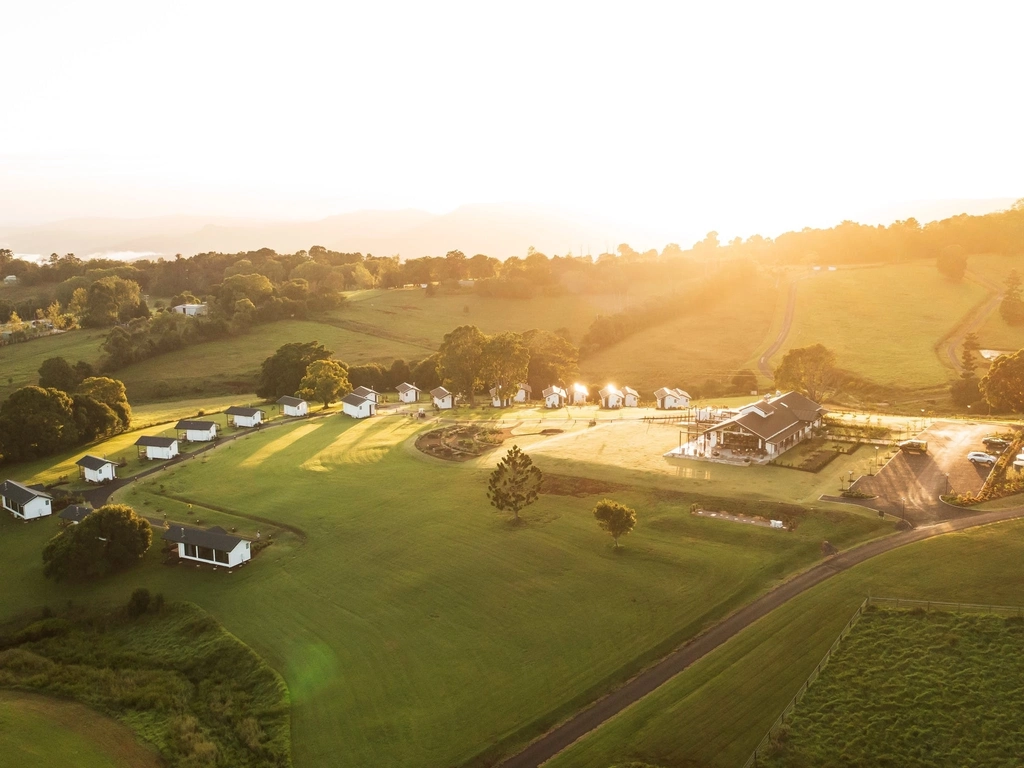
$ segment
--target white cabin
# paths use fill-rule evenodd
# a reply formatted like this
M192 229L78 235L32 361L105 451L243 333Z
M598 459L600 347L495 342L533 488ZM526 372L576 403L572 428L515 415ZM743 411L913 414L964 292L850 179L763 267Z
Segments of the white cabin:
M417 402L419 398L420 389L413 385L406 383L401 383L396 389L399 395L400 402L408 404Z
M610 383L599 391L601 402L601 407L608 409L617 409L622 407L624 398L623 392Z
M587 387L579 383L574 383L571 388L569 395L570 402L575 405L585 405L589 399L589 391Z
M567 399L567 393L563 388L556 386L551 386L542 391L542 395L546 408L553 409L565 406Z
M163 540L177 543L179 558L196 562L231 568L241 564L251 559L251 542L240 537L229 534L222 528L215 527L205 530L173 525L163 535Z
M179 455L178 438L154 436L143 436L137 439L135 444L139 449L139 457L154 460L167 460Z
M623 387L623 407L639 407L639 395L637 391L630 387Z
M436 408L443 410L452 409L454 406L454 395L443 387L437 387L430 392L433 404Z
M307 401L296 397L284 396L275 401L280 405L285 416L294 417L302 417L308 415L308 405Z
M380 404L380 394L371 388L363 386L354 388L353 393L351 393L373 402L375 406Z
M376 414L376 403L372 400L360 396L353 393L349 393L342 398L342 410L345 414L357 419L367 418Z
M175 426L179 439L184 439L189 442L206 442L215 440L217 436L217 422L200 420L181 420Z
M8 285L12 285L17 284L18 280L16 275L6 275L3 280L4 284Z
M230 417L235 427L242 428L252 428L262 423L264 414L262 410L255 408L233 406L226 409L225 414Z
M527 383L522 383L513 399L516 403L525 403L532 400L532 387Z
M655 391L656 405L657 409L680 409L688 407L690 400L690 396L683 390L676 388L668 388L664 387Z
M489 392L492 406L497 408L510 407L514 398L505 393L500 394L497 388L490 388Z
M16 519L28 520L48 516L52 513L52 497L47 493L34 489L12 480L8 480L0 485L0 504L5 509L11 512Z
M86 455L77 461L76 464L79 468L81 477L87 482L94 483L99 483L110 482L116 478L116 466L115 462L99 457L92 455Z
M199 304L183 304L172 307L173 312L190 316L205 315L207 314L208 308L206 304L201 303Z

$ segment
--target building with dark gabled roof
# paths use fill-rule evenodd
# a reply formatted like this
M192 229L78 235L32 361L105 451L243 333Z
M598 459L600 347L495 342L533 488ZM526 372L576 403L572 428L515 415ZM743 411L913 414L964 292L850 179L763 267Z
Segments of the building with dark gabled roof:
M308 403L303 399L297 397L283 396L276 401L280 406L281 404L284 415L292 417L300 417L308 415Z
M515 402L522 403L529 402L532 398L532 388L530 384L525 382L520 384L517 392L513 399Z
M75 463L79 467L80 477L87 482L98 483L108 482L116 479L116 463L106 459L92 455L86 455Z
M690 400L689 394L683 390L678 388L674 388L662 387L654 392L657 409L680 409L688 407Z
M178 434L178 438L191 442L208 442L216 439L218 427L217 423L213 421L203 420L181 420L176 424L175 429Z
M602 408L611 409L616 409L622 407L624 398L624 393L612 384L608 384L603 388L599 390L599 394Z
M639 407L639 393L631 387L626 386L622 388L623 396L623 407Z
M235 427L242 428L252 428L263 422L264 413L261 409L237 406L233 406L226 409L225 413L232 421Z
M240 537L227 533L223 528L216 526L206 530L176 525L171 525L161 539L177 544L179 558L186 560L231 568L243 563L251 558L251 542Z
M398 393L400 402L409 404L410 403L417 403L421 389L412 384L406 383L402 383L395 388Z
M73 504L66 507L57 514L59 518L71 524L77 525L94 510L91 507L82 505Z
M354 394L365 399L371 400L375 404L379 404L379 394L371 388L363 386L359 386L354 389L352 394Z
M438 387L430 391L433 404L436 408L443 410L452 409L454 405L455 396L444 387Z
M18 519L27 520L48 516L52 514L52 497L40 489L28 486L13 480L7 480L0 485L0 505L9 511Z
M165 460L173 458L179 454L178 438L156 436L140 436L135 443L138 449L139 458L146 458L152 460Z
M376 414L376 402L368 398L362 397L353 392L346 395L342 398L342 407L343 413L357 419L367 418Z
M567 401L567 395L566 390L558 386L552 386L543 390L542 395L546 408L559 408L565 406Z
M705 453L728 448L732 452L745 452L773 458L794 446L810 435L814 429L821 426L823 417L827 412L824 408L796 392L788 392L754 402L744 406L733 416L708 428L702 436Z

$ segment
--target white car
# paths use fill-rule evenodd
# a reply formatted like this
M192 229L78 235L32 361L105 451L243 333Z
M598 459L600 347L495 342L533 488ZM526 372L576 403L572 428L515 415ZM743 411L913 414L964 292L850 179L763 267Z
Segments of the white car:
M967 456L968 460L975 464L993 465L997 462L997 457L991 455L980 451L972 451Z

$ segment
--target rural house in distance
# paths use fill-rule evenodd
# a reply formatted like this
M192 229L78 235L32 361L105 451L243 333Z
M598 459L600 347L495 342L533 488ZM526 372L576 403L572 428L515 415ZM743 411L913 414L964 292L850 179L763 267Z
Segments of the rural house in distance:
M300 398L288 396L283 396L276 401L281 406L283 414L290 417L300 417L308 415L308 402Z
M398 392L400 402L408 404L418 402L420 391L421 390L414 385L407 383L403 383L397 386L396 391Z
M0 487L0 504L18 519L27 520L48 516L52 513L52 497L43 491L34 489L13 480L6 480Z
M262 422L264 413L261 409L237 406L233 406L226 409L225 414L230 417L235 427L242 428L251 428L256 426Z
M163 540L178 544L178 555L180 559L230 568L237 566L251 559L251 543L243 538L229 534L219 525L206 530L173 525L162 536Z
M179 454L178 438L174 438L157 436L140 436L135 443L139 450L139 458L144 458L152 460L165 460L173 458Z
M363 386L359 386L354 389L352 393L358 396L371 401L376 407L379 403L380 394L371 388Z
M690 401L690 397L688 393L678 388L668 388L664 387L655 391L656 404L656 408L661 410L676 409L682 409L688 407Z
M216 439L217 435L217 426L216 422L204 420L190 420L186 419L178 422L175 427L178 434L179 439L183 439L189 442L208 442Z
M434 407L443 410L452 409L454 406L454 395L443 387L437 387L430 392Z
M376 414L376 403L371 399L359 396L353 392L346 395L342 398L342 409L344 413L354 418L359 419L367 418Z
M203 303L197 304L185 304L175 305L172 309L173 312L189 316L206 315L208 310L207 304Z
M624 394L618 388L611 384L609 384L602 388L599 392L601 403L601 407L607 409L617 409L623 406Z
M556 386L552 386L542 391L542 396L545 403L545 407L550 409L563 407L566 403L567 399L567 394L564 388Z
M81 478L90 483L100 483L112 481L116 478L116 466L115 462L99 457L92 455L86 455L77 461L76 464L79 468Z

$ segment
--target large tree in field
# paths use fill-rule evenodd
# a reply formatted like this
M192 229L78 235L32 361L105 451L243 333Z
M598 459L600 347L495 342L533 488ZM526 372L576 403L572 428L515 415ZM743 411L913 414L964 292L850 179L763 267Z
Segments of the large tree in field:
M25 461L43 457L74 446L80 441L74 414L72 397L58 390L29 386L15 391L0 407L0 453L6 461Z
M636 514L634 510L612 500L604 499L595 506L593 513L600 527L613 537L617 549L619 546L619 538L631 532L636 524Z
M54 388L68 393L73 392L82 380L75 368L62 357L53 357L45 360L38 369L39 379L39 387L44 388Z
M466 325L457 328L445 335L438 352L438 372L442 381L456 392L467 396L470 405L474 404L474 392L482 382L483 364L484 360L483 349L486 338L476 326Z
M303 343L293 342L282 346L262 363L261 371L256 390L258 396L269 400L285 396L294 396L299 389L301 381L305 375L307 369L312 362L331 358L334 353L315 341Z
M138 516L129 505L111 504L102 507L89 515L79 524L68 528L49 541L43 551L44 575L59 581L96 577L124 569L139 562L152 543L152 530L148 520Z
M526 382L529 367L530 353L520 334L513 332L503 332L487 338L483 346L484 378L495 387L497 396L503 403L514 397L521 383Z
M337 361L331 360L317 360L310 364L298 390L301 397L323 403L325 408L340 397L351 392L352 388L348 378L346 369Z
M487 494L492 506L502 511L512 512L516 525L520 521L519 512L537 499L543 478L541 471L533 464L529 456L521 451L518 446L513 446L499 463L490 476Z
M121 381L107 377L91 377L83 380L77 389L77 393L90 397L97 401L106 405L116 414L119 420L118 432L126 431L130 426L132 415L131 408L127 398L125 385Z
M533 329L525 332L522 337L529 350L528 381L535 393L539 393L544 389L553 385L567 385L578 374L579 351L575 346L563 337L550 331Z
M793 349L787 352L775 372L775 384L781 389L791 389L799 391L813 401L820 403L840 390L842 382L842 376L836 365L836 354L819 343L811 346Z
M1000 305L1000 313L1002 317L1008 324L1015 325L1024 323L1024 301L1021 296L1021 278L1016 270L1012 270L1005 281L1006 291Z
M1010 355L1000 355L992 364L987 374L979 383L979 388L986 401L995 409L1017 413L1024 412L1024 349Z

